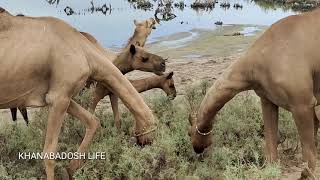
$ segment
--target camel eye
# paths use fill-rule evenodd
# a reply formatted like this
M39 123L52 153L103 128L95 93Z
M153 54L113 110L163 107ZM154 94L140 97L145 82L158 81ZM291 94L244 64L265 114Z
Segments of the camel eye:
M171 85L168 87L173 88L174 88L174 85Z
M144 61L144 63L148 61L150 59L148 58L144 58L143 56L142 61L143 63Z

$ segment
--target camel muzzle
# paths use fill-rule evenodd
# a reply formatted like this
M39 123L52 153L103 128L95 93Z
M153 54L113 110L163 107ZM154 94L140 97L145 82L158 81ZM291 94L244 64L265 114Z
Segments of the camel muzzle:
M195 153L200 154L204 152L204 148L194 147L193 148L195 152Z

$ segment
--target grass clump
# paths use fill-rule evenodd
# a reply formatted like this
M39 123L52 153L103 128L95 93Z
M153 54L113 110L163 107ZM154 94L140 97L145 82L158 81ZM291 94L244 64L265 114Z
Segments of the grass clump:
M266 165L263 150L261 110L258 100L249 93L237 97L231 101L221 110L216 118L213 135L213 145L201 155L196 155L193 151L190 139L187 134L189 113L195 114L202 100L211 84L210 82L203 82L186 90L184 97L171 101L163 95L158 94L151 96L147 101L158 121L158 125L153 145L142 148L133 143L131 135L134 119L128 111L123 108L121 116L122 125L120 133L115 129L112 112L99 110L95 115L100 119L101 127L96 134L88 152L106 152L106 160L87 160L82 168L74 176L78 180L87 179L190 179L277 179L281 175L280 164ZM47 110L44 108L35 114L29 128L19 124L8 126L0 130L0 179L22 179L43 178L45 173L42 160L17 160L17 152L42 152L44 141L46 125ZM74 152L78 147L85 133L85 129L80 121L68 115L65 121L59 140L59 152ZM297 142L297 136L293 122L288 113L281 111L280 116L280 130L286 138L285 142L281 146L280 154L287 156L283 151L292 148L292 142ZM88 107L91 95L91 90L86 90L74 99L84 107ZM68 161L58 161L57 171L67 165ZM294 151L288 152L293 156L299 152Z

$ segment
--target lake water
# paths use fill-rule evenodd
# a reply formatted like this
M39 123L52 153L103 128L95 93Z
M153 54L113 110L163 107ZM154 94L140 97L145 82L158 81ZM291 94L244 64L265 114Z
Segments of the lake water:
M147 10L135 9L132 4L125 0L96 0L92 1L94 7L102 7L105 3L108 8L111 4L111 11L109 10L105 13L98 11L91 12L90 9L92 6L91 1L87 0L1 0L0 7L4 8L13 14L17 14L21 13L30 16L52 16L60 18L66 21L79 30L89 32L92 34L106 47L117 49L123 46L132 34L134 26L133 19L141 20L152 17L154 17L154 13L158 3L151 0L154 5L153 9ZM279 7L273 7L269 8L263 7L253 2L245 0L229 0L231 7L228 9L221 8L219 4L226 1L220 0L212 10L207 11L205 10L197 11L189 7L193 0L185 0L186 7L182 10L178 8L171 9L176 16L173 20L162 22L151 35L149 42L155 41L157 38L170 35L181 32L190 32L194 29L210 29L214 30L217 25L213 24L217 21L221 21L225 24L267 25L269 25L282 18L294 14L292 10L285 10ZM66 7L70 7L75 13L71 15L67 15L65 11ZM232 7L236 3L243 5L243 8L238 10Z

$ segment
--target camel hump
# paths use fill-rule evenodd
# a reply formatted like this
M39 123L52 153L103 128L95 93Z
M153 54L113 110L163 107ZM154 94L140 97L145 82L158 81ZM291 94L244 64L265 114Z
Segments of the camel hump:
M80 32L82 35L86 37L89 41L93 43L97 43L98 41L90 34L86 32Z

